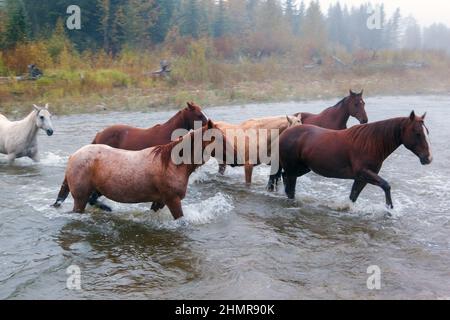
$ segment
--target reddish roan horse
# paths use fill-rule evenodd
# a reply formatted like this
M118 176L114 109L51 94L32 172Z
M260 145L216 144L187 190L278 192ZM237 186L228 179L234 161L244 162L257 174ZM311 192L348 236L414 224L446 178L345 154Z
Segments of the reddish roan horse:
M354 117L362 124L368 123L368 118L365 109L365 103L363 99L363 89L360 93L356 93L349 89L349 96L344 98L335 105L324 110L320 114L315 114L300 112L293 115L299 117L302 123L318 126L324 128L336 130L342 130L347 128L347 123L350 117ZM281 170L276 174L270 176L267 186L267 190L274 191L276 186L277 186L281 177Z
M140 151L132 151L113 148L101 144L85 146L72 155L69 160L65 175L68 186L62 186L58 198L64 201L70 192L74 199L74 212L83 213L92 193L96 190L112 200L123 203L138 203L153 202L152 209L156 211L167 205L174 219L182 218L183 214L181 201L185 196L190 175L208 159L202 158L201 162L194 162L194 156L186 163L176 164L172 162L172 150L180 143L189 143L190 148L194 147L193 137L200 130L202 135L209 129L221 130L209 120L205 126L189 133L179 140L167 144L145 149ZM219 137L208 140L202 138L201 153L205 152L205 148L219 139L215 148L223 147L222 153L226 151L226 144L225 136L222 132ZM190 154L194 155L193 149Z
M114 125L105 129L97 134L92 144L104 144L115 148L129 150L140 150L159 145L164 145L170 143L172 132L177 129L183 129L190 130L194 129L194 122L201 121L203 126L207 123L208 119L200 107L193 102L188 102L187 107L179 111L165 123L156 125L147 129L143 129L125 125ZM96 206L103 210L112 211L109 207L98 202L98 198L102 196L100 192L94 192L89 200L90 205ZM60 207L63 201L59 196L53 206ZM61 188L67 187L67 182L65 179Z
M425 114L421 117L416 116L413 110L409 117L402 117L356 126L342 131L330 130L310 125L302 125L288 129L280 137L280 157L281 165L284 170L283 176L285 185L285 191L289 199L294 199L297 178L311 171L328 178L350 179L354 180L350 196L351 201L355 202L367 183L381 187L385 193L387 207L393 208L389 183L378 175L385 159L401 145L403 145L417 156L423 165L430 164L432 160L431 150L428 137L429 132L424 123Z

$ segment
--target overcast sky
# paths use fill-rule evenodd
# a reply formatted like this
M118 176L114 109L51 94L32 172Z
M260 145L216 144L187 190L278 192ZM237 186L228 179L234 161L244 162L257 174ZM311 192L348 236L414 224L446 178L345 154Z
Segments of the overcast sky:
M350 7L353 5L358 5L369 2L376 4L377 3L384 3L384 4L389 17L398 6L401 10L402 16L405 17L411 15L415 17L421 25L428 26L431 24L440 22L450 26L450 1L446 0L340 0L339 2L343 5L345 4ZM339 0L319 0L323 11L326 12L330 4L337 2ZM301 2L301 0L297 0L297 4ZM306 0L305 3L309 3L309 0Z

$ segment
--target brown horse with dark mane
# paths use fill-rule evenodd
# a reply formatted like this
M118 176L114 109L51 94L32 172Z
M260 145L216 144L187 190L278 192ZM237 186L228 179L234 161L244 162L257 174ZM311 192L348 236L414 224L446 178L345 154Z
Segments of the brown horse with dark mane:
M203 126L207 123L208 119L200 107L191 102L187 102L187 107L180 111L163 124L159 124L147 129L138 128L125 125L114 125L105 129L97 134L92 144L105 144L115 148L130 150L142 150L153 146L166 144L171 141L171 136L173 131L180 128L188 130L194 129L194 121L201 121Z
M201 121L204 126L208 120L207 116L203 113L202 109L193 102L188 102L187 107L179 111L165 123L156 125L147 129L138 128L125 125L114 125L105 129L97 134L92 144L104 144L115 148L127 150L140 150L159 145L163 145L171 142L171 134L177 129L193 130L195 121ZM98 202L98 198L102 196L101 193L94 192L89 200L90 205L96 206L105 211L112 211L109 207ZM63 200L58 197L53 206L58 207L62 204ZM62 186L67 185L67 181L65 179Z
M349 89L349 96L345 97L335 105L324 110L320 113L316 114L301 112L293 115L299 117L302 123L318 126L324 128L336 130L342 130L347 128L347 123L350 117L354 117L362 124L368 123L368 118L365 109L365 103L363 99L363 89L360 93L356 93ZM270 176L267 186L267 190L274 191L276 186L277 186L281 177L281 172L279 171L278 173Z
M355 202L367 183L378 186L385 192L387 206L393 208L389 183L378 175L384 160L400 146L403 145L417 156L423 165L430 164L432 160L431 150L428 137L429 132L424 123L425 114L421 117L416 116L412 111L410 116L391 119L353 127L349 129L339 131L326 129L310 125L304 125L291 128L285 131L280 137L280 157L281 165L284 170L283 176L285 185L285 191L289 199L294 199L297 178L311 171L328 178L350 179L354 180L350 196L351 201Z
M70 192L74 199L74 212L83 213L91 195L96 190L110 199L122 203L140 203L153 202L152 209L156 211L167 205L174 218L177 219L183 216L181 201L185 196L190 175L200 166L207 161L206 157L202 157L201 161L194 161L193 157L186 162L175 164L172 160L172 150L181 143L186 143L191 150L191 154L196 153L191 149L196 145L193 141L193 137L200 132L203 138L206 130L214 129L220 130L210 119L205 126L189 133L179 140L167 144L145 149L140 151L132 151L113 148L105 145L88 145L80 149L70 157L65 174L67 185L62 185L58 198L64 201ZM214 148L219 148L220 152L225 152L227 145L224 134L219 130L219 134L212 139L203 139L198 151L203 155L206 148L212 149L211 155L214 155ZM217 145L211 146L209 145L217 141Z
M303 124L310 124L329 129L338 130L342 130L347 128L347 123L350 117L354 117L362 124L368 123L368 118L365 109L365 103L363 99L363 90L359 93L354 93L351 89L348 96L344 98L335 105L324 110L321 113L317 114L302 112L294 114L296 116L300 118Z

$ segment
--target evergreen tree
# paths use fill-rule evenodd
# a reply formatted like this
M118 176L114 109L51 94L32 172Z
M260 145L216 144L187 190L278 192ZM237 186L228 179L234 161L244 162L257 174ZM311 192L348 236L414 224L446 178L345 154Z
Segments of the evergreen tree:
M300 36L302 31L302 26L305 15L306 9L304 1L302 1L298 10L295 14L294 18L293 27L293 34L297 36Z
M213 33L215 37L222 37L226 32L227 25L226 18L226 12L225 1L223 0L219 0L217 7L216 14L215 23L214 21Z
M319 2L312 1L307 9L302 27L302 37L311 47L316 52L324 50L326 46L326 41L327 37L325 20L323 15L321 11Z
M28 39L29 31L29 26L27 22L26 15L23 2L22 0L7 0L6 5L6 21L5 30L3 38L4 43L3 46L7 48L14 47L17 43L24 42Z
M199 38L200 34L200 23L201 17L199 5L197 0L186 0L183 7L181 15L181 22L180 31L182 36L190 36L194 38Z
M286 0L285 6L284 13L287 23L292 31L293 33L295 29L295 14L296 10L295 1L293 0Z
M173 22L173 18L175 10L178 0L155 0L154 9L153 9L156 14L155 20L153 24L149 29L150 36L153 43L161 43L165 40Z
M398 7L389 21L386 28L386 44L388 48L392 48L394 49L398 47L399 39L401 35L400 32L400 27L401 15L400 10Z
M408 17L406 20L406 25L403 40L403 47L407 49L416 50L420 49L422 46L422 38L421 29L416 19L412 17Z

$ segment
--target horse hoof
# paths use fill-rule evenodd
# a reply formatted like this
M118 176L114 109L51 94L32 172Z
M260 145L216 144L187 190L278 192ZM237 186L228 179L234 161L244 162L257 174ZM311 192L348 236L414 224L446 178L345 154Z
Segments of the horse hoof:
M112 212L112 208L106 205L101 205L98 207L102 210L106 212Z
M94 206L94 207L106 212L112 212L112 208L104 204L97 204L95 205Z
M55 203L51 205L51 207L58 208L62 207L61 206L61 202L57 201Z

